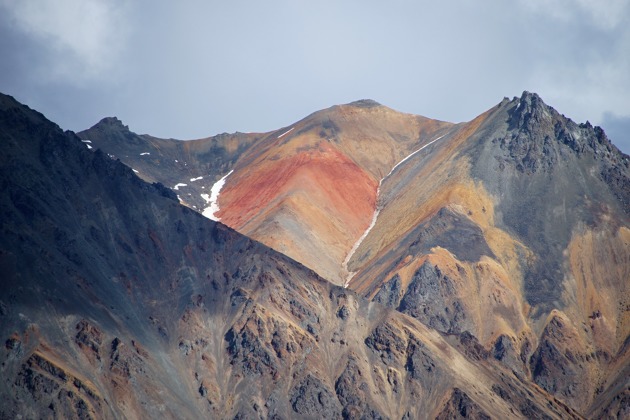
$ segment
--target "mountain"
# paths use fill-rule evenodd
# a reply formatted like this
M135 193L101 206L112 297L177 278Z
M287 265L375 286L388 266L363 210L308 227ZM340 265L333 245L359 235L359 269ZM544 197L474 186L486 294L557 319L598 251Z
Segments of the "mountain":
M525 92L520 98L505 101L447 135L428 152L409 160L382 183L378 219L349 262L351 270L358 271L348 287L413 317L445 334L470 333L497 358L584 414L606 399L615 398L621 387L628 396L628 366L630 250L630 160L610 143L601 129L569 120L544 103L537 95Z
M150 184L137 177L133 170L99 150L90 151L81 140L10 97L0 95L0 183L4 192L1 198L0 273L0 361L0 418L62 417L67 418L202 418L283 418L306 417L346 418L493 417L547 416L551 418L580 417L576 411L491 358L470 341L452 342L420 321L322 279L311 270L268 247L180 205L174 192L158 183Z
M452 124L396 112L373 101L363 100L317 112L292 125L270 133L224 135L196 141L191 147L185 147L189 142L157 139L133 134L117 120L106 118L90 129L79 133L80 137L139 171L138 175L145 179L175 186L182 201L197 210L207 208L212 185L226 175L215 217L235 229L297 260L337 284L343 284L348 273L342 263L355 242L370 224L375 204L379 179L398 161L424 143L439 135Z

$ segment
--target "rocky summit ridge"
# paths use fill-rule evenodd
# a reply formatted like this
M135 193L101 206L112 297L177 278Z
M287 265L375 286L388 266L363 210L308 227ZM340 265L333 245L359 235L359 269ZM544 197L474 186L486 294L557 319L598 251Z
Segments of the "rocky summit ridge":
M273 132L226 134L187 142L135 134L118 119L108 118L76 136L7 96L0 95L0 184L5 192L1 198L0 273L0 418L35 417L94 418L626 418L630 413L629 313L628 281L630 274L629 158L612 145L600 128L571 121L544 103L537 94L525 92L519 97L505 99L470 122L455 124L398 112L369 100L331 107Z

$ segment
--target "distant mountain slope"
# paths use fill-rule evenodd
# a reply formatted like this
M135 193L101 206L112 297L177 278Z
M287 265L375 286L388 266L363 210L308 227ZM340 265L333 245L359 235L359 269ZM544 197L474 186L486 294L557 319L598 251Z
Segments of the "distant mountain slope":
M491 358L480 357L473 343L462 341L451 345L439 334L417 320L369 301L323 280L312 271L274 251L178 204L173 192L158 184L146 184L128 168L98 151L91 153L72 132L64 132L45 118L7 96L0 95L0 183L4 192L0 199L0 339L0 418L206 418L315 418L524 417L577 418L577 413L526 380L522 381Z
M373 101L363 100L317 112L294 124L271 133L252 135L224 135L197 141L196 146L188 146L188 142L161 140L133 134L117 120L106 119L90 129L79 133L80 137L139 171L139 175L150 181L158 181L176 188L181 200L198 211L208 205L210 185L223 176L229 174L221 191L216 217L240 232L260 241L306 265L333 282L343 284L348 274L343 263L354 244L369 225L372 217L379 181L394 165L410 153L445 132L452 124L394 111ZM188 166L186 173L182 172L182 158ZM180 151L186 147L186 158ZM203 180L191 181L203 175Z
M210 193L211 186L232 168L240 155L255 142L260 139L261 135L241 133L230 134L226 133L204 139L184 141L172 139L162 139L146 135L139 135L132 132L121 121L114 117L106 117L89 129L77 134L85 143L86 147L93 150L100 149L114 159L119 159L131 167L138 176L149 182L160 182L171 189L175 189L182 202L199 211L206 207L207 203L201 195Z

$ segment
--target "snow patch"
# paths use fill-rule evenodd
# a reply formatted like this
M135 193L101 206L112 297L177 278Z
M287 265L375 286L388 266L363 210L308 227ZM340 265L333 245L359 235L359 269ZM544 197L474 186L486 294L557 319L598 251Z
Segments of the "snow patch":
M232 170L216 182L211 188L211 194L201 194L201 196L209 205L203 210L202 214L206 217L212 220L216 221L220 221L220 219L214 215L219 211L218 198L219 194L225 183L227 178L233 171Z
M92 141L90 140L85 139L80 141L84 142L82 143L92 143Z
M140 153L140 156L146 155L150 155L150 152L142 152L144 153Z
M293 131L295 127L290 128L288 131L287 131L281 134L277 137L278 139L288 134L292 131Z
M132 168L133 172L138 173L140 172L138 171L136 171L138 170Z
M88 149L93 149L93 147L89 144L86 143L85 145L86 145Z
M201 177L192 178L191 177L190 182L194 182L200 180L204 179L203 178L203 176L199 176Z
M179 187L183 187L188 185L184 183L180 183L176 184L173 188L175 190L179 190Z

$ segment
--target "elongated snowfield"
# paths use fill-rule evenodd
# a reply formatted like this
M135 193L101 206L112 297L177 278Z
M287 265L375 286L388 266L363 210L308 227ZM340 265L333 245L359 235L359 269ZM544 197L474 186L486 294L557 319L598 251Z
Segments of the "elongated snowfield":
M378 200L380 193L380 182L377 191L377 200L376 209L374 213L370 224L368 228L364 232L361 237L357 240L350 251L347 255L343 263L343 268L349 273L344 284L344 287L347 288L352 278L357 272L349 272L347 268L347 266L351 258L365 238L367 237L369 233L375 225L380 211L378 207Z
M359 239L355 243L346 257L342 265L345 270L349 272L343 287L347 288L351 280L357 272L350 272L347 267L348 263L363 241L368 235L375 225L381 210L379 204L381 186L385 179L389 177L394 172L396 168L416 154L427 147L444 137L444 134L424 145L417 150L411 153L400 161L391 169L389 173L380 180L376 196L376 207L370 224Z
M292 128L285 132L281 134L277 137L278 139L286 135L292 131L293 131L295 127L292 127Z
M445 136L443 135L431 141L412 153L407 156L397 163L390 171L381 181L388 177L394 172L396 168L416 154L425 148L432 144L441 139L441 138Z
M234 171L232 169L230 172L216 182L211 188L211 194L201 194L201 196L209 205L203 210L202 214L206 217L212 220L216 221L220 221L220 218L216 217L215 215L219 210L218 200L219 194L226 181L227 177Z

